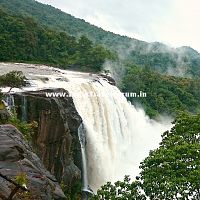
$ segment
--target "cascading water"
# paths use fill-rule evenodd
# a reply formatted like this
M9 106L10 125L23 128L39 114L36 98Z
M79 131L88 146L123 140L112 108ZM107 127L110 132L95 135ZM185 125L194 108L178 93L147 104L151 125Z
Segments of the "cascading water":
M161 137L161 133L167 129L165 125L149 119L142 110L136 110L135 107L129 104L123 94L115 87L109 84L107 81L99 80L94 82L89 81L80 83L79 81L64 87L72 94L74 93L73 98L75 105L79 113L83 120L84 125L87 131L86 136L87 145L86 146L88 162L88 173L89 185L95 193L100 186L108 181L115 181L123 179L124 175L131 175L132 178L139 174L139 164L148 154L150 150L156 148L160 141Z
M6 95L6 96L5 100L7 104L11 109L15 107L15 105L14 96L10 94Z
M86 154L85 147L86 143L84 127L83 124L81 124L78 130L78 134L81 147L82 162L83 174L83 184L82 188L84 192L85 191L89 190L88 186L88 182L87 167L87 163Z
M26 121L27 119L27 100L26 96L22 96L21 112L22 114L22 121Z
M32 90L48 88L64 88L72 95L75 106L83 121L85 132L83 137L82 136L83 127L79 128L79 133L82 150L84 177L83 175L84 183L83 188L88 189L88 184L95 193L100 186L108 181L115 181L123 179L124 175L130 175L132 178L139 174L139 163L148 155L149 151L156 148L161 140L161 133L172 127L170 122L164 123L154 121L149 119L141 109L136 109L133 105L129 104L124 96L117 87L110 85L107 81L97 77L97 76L84 73L73 72L44 67L40 69L35 66L36 70L30 69L44 75L31 74L31 77L34 87L26 89L28 90ZM28 67L23 67L26 75L30 76L30 73L26 71ZM83 138L86 139L86 144L85 142Z
M78 134L81 147L82 163L82 169L83 173L82 178L82 191L86 194L82 194L85 195L85 199L87 199L87 194L91 194L93 193L89 187L88 179L87 164L86 147L86 140L85 129L83 124L81 124L78 130Z
M5 98L6 108L10 116L14 115L13 114L14 109L15 111L15 105L14 96L10 94L7 94Z

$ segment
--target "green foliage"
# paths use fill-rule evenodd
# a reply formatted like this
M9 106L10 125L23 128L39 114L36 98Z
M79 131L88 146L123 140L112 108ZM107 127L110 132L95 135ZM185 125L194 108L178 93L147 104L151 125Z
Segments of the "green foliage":
M112 184L109 182L103 186L102 186L100 190L97 191L97 194L90 198L92 200L130 200L128 199L137 200L146 200L146 199L145 195L141 193L141 187L140 182L136 181L130 183L130 178L127 176L125 176L124 181L118 181L113 184Z
M140 91L148 93L146 98L127 98L134 104L140 103L144 108L147 114L151 117L155 117L159 114L165 114L173 116L177 116L181 111L188 111L192 113L197 113L200 107L200 90L197 88L200 88L200 79L181 78L170 76L162 75L156 72L144 67L143 68L135 66L128 67L128 69L122 81L122 88L123 92L133 92L140 93Z
M17 175L15 179L15 182L21 186L26 186L28 183L27 177L26 173L22 173L18 175Z
M79 40L76 40L75 37L68 35L67 33L54 31L47 28L39 26L33 19L29 17L15 16L10 14L2 9L0 9L0 46L1 50L0 55L0 61L7 61L30 62L41 63L46 64L50 64L59 67L66 68L70 66L75 68L82 69L89 71L100 71L102 65L106 59L113 59L112 53L104 48L105 47L99 45L97 46L92 43L86 36L82 36Z
M73 188L70 188L66 185L65 185L64 181L61 181L60 185L62 190L67 198L67 200L77 200L81 199L81 182L78 182L71 187Z
M108 183L102 187L92 199L99 200L113 200L117 199L124 200L128 199L139 200L145 199L158 200L168 200L177 199L181 200L190 199L195 200L200 199L200 183L199 179L200 175L200 156L199 152L200 148L200 114L194 115L183 113L173 122L174 126L170 131L163 133L162 138L162 142L160 143L160 147L155 150L150 152L149 156L140 164L141 172L136 181L130 182L129 176L125 176L124 182L119 181L114 184Z
M14 196L15 197L16 197L22 200L31 200L38 199L38 200L41 198L38 198L33 195L32 195L30 191L16 190L16 192ZM31 189L27 187L28 183L28 178L26 173L23 172L21 173L15 177L15 182L21 186L25 188Z
M165 200L178 199L195 199L195 200L200 198L200 183L199 179L200 175L200 156L199 152L200 148L200 114L196 115L183 114L174 121L175 126L171 130L164 133L162 137L163 138L160 146L156 151L151 151L149 156L144 160L140 166L142 170L141 175L142 185L146 195L150 197L150 199L161 199Z
M0 76L0 87L10 87L10 90L15 87L19 88L27 85L26 78L21 71L12 71L8 73Z
M32 123L28 123L24 121L19 120L15 114L8 120L8 123L12 124L14 126L23 134L24 138L28 141L30 141L34 133L38 126L38 123L35 121L30 122Z
M4 95L0 89L0 101L3 99Z
M115 44L120 45L124 43L127 45L132 41L138 41L136 40L132 40L129 38L114 34L111 32L104 31L104 30L88 23L81 19L78 19L55 8L49 5L45 5L35 1L31 0L14 0L16 1L8 0L1 0L0 5L10 11L14 14L22 14L25 16L33 17L38 22L43 25L55 30L67 32L67 33L76 37L80 37L81 35L85 35L94 42L104 44L108 47L116 47Z

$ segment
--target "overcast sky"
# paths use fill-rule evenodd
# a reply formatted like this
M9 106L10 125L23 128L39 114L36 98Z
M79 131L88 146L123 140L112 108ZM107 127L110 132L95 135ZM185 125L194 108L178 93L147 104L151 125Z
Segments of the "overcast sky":
M182 46L191 46L200 52L200 0L37 0L40 2L49 4L75 16L83 19L106 30L150 42L157 41L162 42L175 47Z

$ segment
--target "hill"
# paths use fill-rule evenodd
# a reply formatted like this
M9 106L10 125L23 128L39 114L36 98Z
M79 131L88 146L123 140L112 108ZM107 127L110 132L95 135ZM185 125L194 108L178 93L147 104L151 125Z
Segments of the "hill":
M189 47L183 47L175 49L167 46L163 44L157 42L153 43L149 43L126 37L127 36L121 36L104 30L88 23L81 19L76 18L57 9L49 5L45 5L37 2L33 0L1 0L0 4L3 8L7 9L15 14L21 14L32 17L40 24L50 27L52 29L67 32L67 33L76 37L80 37L81 35L85 35L95 43L102 44L111 49L118 52L120 60L126 63L130 63L135 64L141 66L147 66L154 70L158 71L158 72L170 75L200 77L200 54L196 51Z
M80 70L89 71L100 71L102 65L106 59L111 59L112 55L110 51L99 45L94 45L87 37L83 36L78 39L63 32L55 31L45 27L42 27L38 24L30 17L18 16L14 16L0 8L0 61L30 62L48 64L63 68L66 68L70 66L76 67Z
M154 118L160 114L164 114L170 116L175 117L183 111L193 113L198 113L200 110L200 78L186 78L178 77L163 75L147 68L141 68L137 66L131 66L127 71L123 79L122 83L122 87L124 92L132 92L140 94L140 91L147 93L145 98L138 97L134 98L129 97L128 99L132 104L136 105L140 104L144 109L149 116Z

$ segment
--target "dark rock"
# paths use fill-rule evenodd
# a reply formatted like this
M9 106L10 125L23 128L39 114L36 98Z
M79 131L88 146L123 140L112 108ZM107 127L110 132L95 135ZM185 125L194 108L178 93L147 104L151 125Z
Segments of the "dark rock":
M115 80L111 77L107 75L101 74L98 75L103 78L110 84L116 86L116 84Z
M28 182L27 187L29 191L29 195L31 195L30 199L34 200L35 199L47 200L52 199L57 199L61 200L66 198L57 181L55 177L48 172L37 155L33 153L30 147L24 139L22 134L12 125L1 125L0 128L0 173L5 176L9 179L15 181L16 176L20 175L22 173L26 174ZM12 190L15 186L13 184L1 177L0 178L0 199L7 198L10 194ZM18 192L13 199L21 199Z
M71 97L67 98L50 98L46 97L46 92L68 92L62 89L61 89L49 90L45 90L33 92L29 92L15 95L15 102L18 107L18 111L19 117L23 118L20 106L23 106L22 101L25 96L27 104L26 109L27 121L37 121L39 125L37 133L33 137L33 147L36 152L39 156L47 169L54 175L59 182L64 181L65 185L70 189L81 180L81 161L80 146L78 138L78 128L82 121L80 117L75 108L73 101Z

